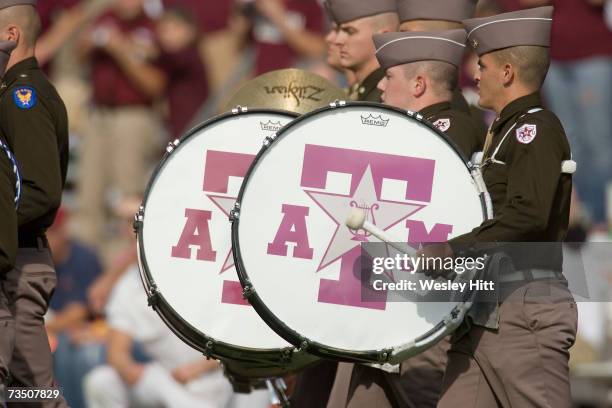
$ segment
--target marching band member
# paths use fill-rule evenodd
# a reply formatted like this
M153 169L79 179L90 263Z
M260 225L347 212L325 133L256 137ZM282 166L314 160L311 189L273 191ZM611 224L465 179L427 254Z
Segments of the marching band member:
M562 125L553 113L543 108L539 93L548 69L552 7L542 7L488 17L464 20L469 42L479 56L479 70L475 78L479 86L480 106L494 111L499 115L490 128L485 145L483 175L493 203L494 217L467 234L451 239L450 244L438 244L424 248L424 256L451 256L492 243L524 242L517 252L514 246L506 246L512 268L499 268L499 303L484 309L472 308L463 324L453 336L439 407L569 407L571 403L568 362L570 348L574 343L577 327L576 306L562 272L562 249L560 244L567 231L572 183L570 164L570 147Z
M13 157L3 139L0 136L0 219L2 219L2 228L0 228L0 401L4 401L6 384L9 372L9 367L14 339L14 320L8 305L7 296L4 291L4 283L5 275L13 268L17 252L17 244L16 185L16 165ZM4 72L10 53L16 44L12 42L2 42L0 46L0 74Z
M328 55L328 63L333 66L338 63L346 72L347 78L353 84L349 90L349 99L363 101L380 102L380 92L377 88L377 84L384 75L384 71L380 67L376 59L374 46L371 40L372 34L396 31L399 25L396 9L395 0L362 1L358 2L349 0L327 0L324 5L335 29L325 38L331 51ZM324 362L311 369L307 369L298 378L296 389L292 402L297 407L323 405L327 402L334 376L344 379L346 375L336 374L336 362ZM350 372L352 365L340 363L339 372ZM334 58L334 47L339 54L339 59ZM345 385L339 388L345 389ZM317 392L312 391L317 388Z
M0 5L0 41L12 41L17 44L11 55L0 88L0 133L14 153L19 164L23 179L22 198L17 212L18 220L18 250L14 268L5 274L4 289L14 322L14 344L0 342L0 355L10 356L11 386L47 388L55 387L52 365L52 357L43 319L56 283L56 275L45 234L46 230L52 223L59 207L66 174L68 158L68 130L66 109L59 95L40 69L34 55L35 45L40 29L40 20L36 10L36 0L1 0ZM54 400L50 400L43 406L68 406L61 396Z
M396 11L395 0L362 1L358 2L349 0L327 0L325 4L328 14L337 26L337 33L335 37L335 43L340 50L340 62L343 67L354 73L356 82L351 91L351 96L354 100L380 102L380 92L377 88L377 84L385 73L379 66L375 56L375 50L371 40L373 34L393 31L397 30L399 23Z
M471 158L474 153L481 150L484 141L476 123L469 114L453 106L451 101L458 83L458 71L464 53L466 34L463 29L457 30L392 33L378 34L373 37L377 52L376 56L382 68L386 70L386 74L377 87L382 91L382 102L401 109L418 112L439 130L447 134L458 146L467 158Z
M464 29L444 31L387 33L374 35L373 39L377 50L376 57L386 74L378 86L382 93L382 102L399 108L419 112L428 121L455 141L465 156L469 157L481 149L482 141L478 127L467 113L452 107L451 102L457 81L458 69L464 53L466 34ZM355 365L350 375L351 381L348 393L347 407L356 407L368 405L414 407L435 407L440 393L446 362L446 353L450 345L447 339L425 352L407 360L400 365L399 373L389 373L367 366Z

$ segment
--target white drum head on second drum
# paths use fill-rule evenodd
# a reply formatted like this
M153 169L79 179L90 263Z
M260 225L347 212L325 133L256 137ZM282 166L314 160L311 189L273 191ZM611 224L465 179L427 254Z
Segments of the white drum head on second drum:
M362 352L400 347L433 329L457 303L440 303L388 302L383 294L378 301L363 301L359 276L352 266L360 251L360 242L378 242L343 225L353 207L366 208L377 226L404 241L424 242L428 233L431 241L443 241L471 230L485 219L481 194L464 161L447 140L429 126L399 111L378 105L349 104L345 107L322 110L298 119L282 131L272 145L262 152L248 174L239 197L240 213L234 224L234 243L241 282L250 285L257 296L255 307L263 318L277 323L272 325L278 333L296 343L300 337L316 343L326 350Z

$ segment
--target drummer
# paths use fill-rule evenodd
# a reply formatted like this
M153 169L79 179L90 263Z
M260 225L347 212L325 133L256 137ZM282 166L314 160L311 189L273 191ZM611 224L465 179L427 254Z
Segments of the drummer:
M382 102L401 109L419 112L424 118L450 137L467 158L480 149L483 143L479 129L469 114L453 107L451 103L458 76L458 67L462 59L465 47L466 33L463 29L455 30L423 32L399 32L378 34L373 37L377 51L376 56L382 68L386 70L386 74L378 86L382 93ZM443 340L429 350L402 363L398 373L388 373L375 368L357 365L348 374L350 378L347 406L352 407L368 406L387 407L395 406L427 408L436 406L442 383L447 358L446 353L450 346L448 340ZM337 402L342 398L339 385L334 388L333 399L329 406L334 408L343 405ZM337 378L336 385L347 380ZM339 375L348 375L340 370Z
M548 69L553 7L541 7L488 17L464 20L469 42L479 56L479 69L475 78L479 86L479 105L496 112L498 116L491 126L485 143L483 176L493 202L494 217L469 233L453 239L450 244L438 244L426 248L424 256L459 256L467 248L479 248L488 243L523 242L518 253L515 245L507 246L512 268L498 269L501 305L492 304L485 315L480 308L470 310L469 315L454 336L444 381L439 407L571 407L569 376L569 349L575 340L577 319L576 306L562 273L563 258L561 244L567 232L572 182L572 168L570 147L561 123L555 115L544 108L539 93Z
M375 34L373 38L377 51L376 56L382 68L386 70L386 76L379 82L378 87L382 92L381 98L384 103L401 109L419 112L422 116L439 130L447 134L457 145L467 158L471 158L474 153L481 150L484 140L478 126L470 115L453 106L451 101L458 82L458 74L465 48L466 32L462 29L456 30Z
M350 91L350 98L354 100L380 102L380 92L377 88L377 84L384 75L384 71L380 67L376 59L374 46L371 40L372 35L379 33L397 31L399 24L395 0L358 1L350 0L326 0L325 5L330 18L337 26L337 33L335 37L335 43L340 51L340 62L343 67L353 73L356 82Z
M474 16L475 11L478 0L397 0L397 12L399 17L400 23L399 31L406 32L438 31L458 29L463 29L462 20L470 18ZM461 110L467 113L470 112L469 105L457 85L454 89L453 98L451 102L454 109Z

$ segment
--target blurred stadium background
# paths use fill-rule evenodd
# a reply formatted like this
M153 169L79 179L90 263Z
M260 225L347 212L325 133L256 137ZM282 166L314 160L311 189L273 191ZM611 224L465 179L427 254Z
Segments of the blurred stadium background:
M46 325L54 348L56 375L72 407L86 406L82 380L89 370L106 363L108 327L105 306L120 275L136 263L135 247L131 223L151 171L164 152L165 145L193 126L219 113L235 91L249 79L272 70L294 67L314 72L344 87L343 76L325 64L325 35L330 28L319 0L38 0L43 29L36 56L66 102L70 118L71 161L64 205L49 236L60 279ZM574 243L575 257L581 254L587 273L595 276L597 300L609 300L612 283L612 247L604 243L612 241L612 1L601 0L479 0L478 16L547 4L556 5L551 54L553 63L543 92L549 106L561 118L570 139L579 170L576 177L568 240ZM580 303L579 340L572 350L573 390L576 407L612 407L612 303L594 301ZM466 56L461 85L467 100L475 106L478 98L470 75L476 67L474 56ZM266 406L265 398L257 400L228 402L234 406ZM185 370L171 374L180 383L190 378ZM216 367L199 367L193 372L201 374ZM495 119L489 111L482 113L487 123Z

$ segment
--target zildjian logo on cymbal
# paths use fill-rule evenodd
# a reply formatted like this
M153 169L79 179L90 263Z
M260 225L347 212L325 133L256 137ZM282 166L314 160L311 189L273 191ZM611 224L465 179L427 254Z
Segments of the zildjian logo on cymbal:
M271 131L275 132L280 130L283 126L280 121L272 122L270 119L267 123L261 122L260 121L261 129L264 131Z
M295 98L296 106L300 106L302 100L308 100L318 102L322 100L316 97L326 89L310 85L303 86L299 86L292 81L287 85L265 86L264 89L268 95L277 94L281 94L285 98Z
M370 115L366 117L362 116L361 117L362 124L367 125L386 127L389 121L389 119L383 119L381 115L375 117L371 114L368 114Z

